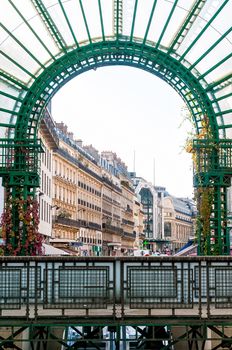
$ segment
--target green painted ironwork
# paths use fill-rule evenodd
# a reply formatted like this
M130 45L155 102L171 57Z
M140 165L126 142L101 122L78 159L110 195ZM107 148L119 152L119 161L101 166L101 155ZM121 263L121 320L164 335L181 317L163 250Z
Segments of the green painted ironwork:
M57 46L63 50L65 52L67 52L66 46L67 47L66 43L63 38L59 30L55 24L52 18L46 8L46 7L41 0L31 0L41 18L45 25L49 33L52 37Z
M107 349L112 348L120 350L128 347L132 349L163 349L181 348L188 349L213 349L230 348L232 324L231 320L232 296L231 284L232 266L232 257L156 257L78 257L74 256L64 257L14 257L0 257L0 279L5 282L0 284L0 348L7 349L63 349ZM130 326L130 337L126 336L126 328Z
M211 120L211 125L215 138L217 138L218 126L213 116L215 114L211 105L209 97L205 93L197 78L190 73L188 69L178 63L178 61L162 52L148 45L144 46L138 39L134 42L133 47L125 40L113 41L95 43L91 45L87 45L80 49L74 50L59 59L48 67L40 76L31 87L27 95L27 103L31 106L36 103L40 107L32 113L32 108L28 109L25 105L19 113L26 118L34 117L36 122L41 116L44 107L55 93L72 78L88 70L107 65L125 65L139 68L150 72L158 76L172 86L181 96L192 111L198 133L201 128L201 122L204 118L205 113ZM23 125L19 122L17 125L21 130ZM192 108L193 100L196 105ZM141 46L144 47L141 53ZM178 68L178 74L175 72ZM24 110L27 110L26 115Z
M82 14L84 21L86 30L88 37L90 43L92 43L92 39L89 28L87 19L85 13L84 7L82 1L83 0L79 0L80 5Z
M104 27L103 18L102 11L101 0L98 0L99 13L100 17L101 26L102 34L102 38L104 42L105 40L105 34Z
M0 75L1 79L5 81L9 84L11 84L15 87L19 89L20 87L23 91L27 91L28 89L28 87L21 81L15 77L0 69Z
M173 40L170 45L169 48L168 52L170 52L177 49L180 46L189 30L191 29L191 27L196 20L199 14L206 2L206 0L198 0L193 6L190 12L184 22L181 26Z
M231 229L227 227L227 189L231 184L232 152L232 144L231 140L220 140L220 142L210 139L198 139L193 141L193 149L195 153L194 180L195 187L198 188L198 207L199 215L197 224L198 234L198 251L199 255L210 255L227 254L230 249L229 230ZM219 214L221 219L218 223L217 218Z
M172 16L174 12L176 7L179 0L175 0L173 3L171 10L166 21L164 25L161 33L159 39L158 37L158 41L156 43L156 48L158 48L161 42L167 28L170 22Z
M32 33L33 33L36 38L49 54L54 60L55 58L51 52L41 39L34 29L33 28L28 22L21 12L19 10L15 4L14 4L12 0L8 0L13 8L15 9L17 13L23 20L23 21L28 27Z
M182 61L189 51L190 51L200 38L205 32L209 27L211 24L217 17L223 9L226 4L227 4L229 0L224 0L224 1L216 12L210 19L193 41L191 43L181 56L180 59L180 61Z
M212 350L230 348L232 343L230 332L232 327L230 322L217 321L199 324L198 321L186 319L185 324L174 321L168 326L163 322L151 321L144 324L138 320L131 321L130 325L125 321L119 325L116 321L112 322L108 320L94 321L93 323L85 322L75 322L75 320L69 320L69 324L62 322L57 323L56 318L50 322L46 319L38 323L30 323L23 320L20 324L14 321L10 325L7 321L4 325L0 325L0 334L2 334L0 341L1 348L13 348L21 350L26 346L32 349L46 350L49 348L53 348L65 350L74 349L96 349L100 350L107 349L112 349L119 350L129 348L132 350L141 349L166 349L183 348L187 350L198 349L206 350L210 344ZM127 336L130 331L131 337Z
M157 2L157 0L155 0L152 7L149 19L146 30L143 40L143 44L145 44L147 40L147 37L149 32L153 17ZM137 6L137 1L135 5ZM133 24L132 29L134 25L135 24ZM134 23L134 18L133 21ZM136 11L136 8L135 9Z
M132 42L134 31L135 22L137 10L138 2L138 0L135 0L133 15L132 25L131 26L130 41Z
M41 68L45 68L45 66L39 61L36 56L32 54L30 50L21 43L19 39L15 38L17 37L15 36L1 23L0 22L0 27L2 27L2 28L15 42L16 43L31 57L34 61L38 63Z
M39 154L44 151L40 140L36 141L25 138L21 140L9 139L0 139L0 147L1 151L0 160L0 174L3 178L3 184L6 188L5 201L5 210L2 218L3 224L3 230L2 234L5 239L5 255L35 255L41 253L41 238L38 232L38 204L35 200L36 189L38 188L40 183L39 174L39 169L40 159Z
M3 120L0 125L9 135L1 141L1 155L0 174L9 193L16 199L21 195L25 201L28 195L32 198L39 183L37 159L41 149L37 141L37 134L44 109L49 101L59 89L74 77L89 70L105 66L123 65L142 69L159 77L175 89L185 102L191 113L197 135L201 134L205 117L209 120L210 131L203 140L197 139L193 146L197 157L197 167L194 176L194 185L199 193L199 204L203 198L202 188L213 190L207 239L203 235L201 226L198 227L198 240L201 245L202 241L205 248L199 248L199 254L229 254L229 231L227 223L227 205L225 197L226 190L230 185L232 167L229 158L231 154L231 142L226 137L228 129L232 129L232 124L224 121L224 116L231 116L232 108L221 106L231 98L231 92L226 89L231 84L232 74L228 73L210 82L208 76L231 60L231 54L227 52L224 56L204 70L198 71L198 67L225 39L229 41L228 37L231 32L230 26L213 41L211 45L197 56L194 62L188 62L189 55L212 25L229 4L229 0L225 0L218 5L193 38L185 46L185 38L192 30L209 2L202 0L196 0L185 14L185 17L176 34L171 37L168 46L164 47L164 39L178 9L185 10L179 4L178 0L172 0L156 42L150 41L152 25L156 22L155 12L159 3L155 0L151 3L151 7L143 37L135 37L140 14L140 4L138 0L134 1L130 26L128 33L124 35L124 21L127 21L123 0L113 0L112 5L112 32L108 35L102 0L97 0L97 12L101 33L101 38L94 37L87 11L87 2L80 0L74 2L80 11L86 32L86 38L83 42L78 41L78 29L74 28L68 9L69 2L58 0L56 4L49 6L42 0L30 0L37 15L45 27L46 33L59 51L55 54L46 42L42 40L40 35L33 26L33 18L28 19L12 0L6 1L23 22L13 30L1 23L2 30L38 68L33 70L8 51L1 50L3 58L29 78L25 81L11 71L0 70L0 79L6 87L0 95L12 102L10 107L1 104L0 109L9 121ZM18 36L17 29L23 24L48 55L47 61L43 62ZM71 46L66 43L65 34L53 15L53 8L58 9L73 41ZM7 172L6 157L14 151L17 155ZM22 143L30 156L31 161L24 160L18 144ZM14 230L17 234L19 222L17 209L14 213ZM8 91L8 86L16 92Z
M123 1L121 0L114 0L114 34L117 39L118 39L119 35L122 35L123 27Z

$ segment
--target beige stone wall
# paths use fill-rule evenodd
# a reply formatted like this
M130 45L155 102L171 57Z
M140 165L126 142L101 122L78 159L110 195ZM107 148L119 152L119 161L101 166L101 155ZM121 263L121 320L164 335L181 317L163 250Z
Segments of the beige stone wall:
M190 236L192 236L193 228L193 221L192 221L190 216L185 213L176 211L172 200L172 199L171 195L170 197L164 197L163 202L164 224L164 228L166 223L171 225L171 236L165 236L165 229L164 232L164 238L170 240L170 245L173 250L181 248L182 246L188 242Z

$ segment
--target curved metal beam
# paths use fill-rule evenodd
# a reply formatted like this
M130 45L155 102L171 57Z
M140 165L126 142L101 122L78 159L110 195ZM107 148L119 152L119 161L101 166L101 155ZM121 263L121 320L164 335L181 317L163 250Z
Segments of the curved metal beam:
M206 114L209 118L211 127L215 139L218 139L218 128L215 113L210 100L207 94L197 78L182 64L172 57L161 51L153 47L136 42L131 47L131 42L123 41L110 41L94 43L78 48L68 53L45 69L29 89L24 99L25 102L19 110L16 128L17 132L17 137L24 137L34 132L28 129L38 123L42 114L43 109L55 93L72 78L88 70L103 66L112 65L123 65L136 67L147 71L163 79L177 91L187 104L192 113L197 132L201 130L201 121ZM21 122L24 118L24 123Z

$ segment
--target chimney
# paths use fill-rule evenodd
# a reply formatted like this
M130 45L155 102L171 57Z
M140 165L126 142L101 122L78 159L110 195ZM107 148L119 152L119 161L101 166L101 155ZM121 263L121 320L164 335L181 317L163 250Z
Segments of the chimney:
M83 147L83 141L80 139L79 139L75 141L78 146Z
M68 137L72 140L73 140L74 136L73 132L68 132Z
M57 128L61 130L64 134L67 134L67 126L63 121L59 123L56 123Z

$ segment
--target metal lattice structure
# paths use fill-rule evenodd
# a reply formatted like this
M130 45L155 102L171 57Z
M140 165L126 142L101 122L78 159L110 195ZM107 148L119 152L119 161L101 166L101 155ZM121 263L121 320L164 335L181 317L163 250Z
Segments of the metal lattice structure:
M226 257L108 257L71 257L0 257L0 280L5 282L0 284L0 348L29 349L99 349L103 350L112 349L170 349L230 349L232 344L231 334L232 330L231 312L232 308L232 257ZM130 327L130 337L127 331Z
M196 132L195 154L200 165L195 168L194 184L204 195L200 194L198 199L200 204L210 188L213 199L209 203L211 212L206 233L201 221L198 227L199 254L229 254L229 234L226 195L232 173L231 160L232 112L231 106L232 96L231 83L232 49L231 23L232 1L228 0L207 1L203 0L149 0L145 2L137 0L94 0L90 2L86 0L2 0L0 6L0 110L1 114L0 125L0 174L11 202L10 208L12 213L11 232L7 232L6 238L8 248L5 254L36 254L32 244L38 240L35 232L28 243L28 224L20 219L18 200L23 200L23 211L27 211L27 199L33 201L36 189L39 185L39 169L37 159L41 148L37 139L37 133L44 109L49 101L60 88L74 77L89 70L105 66L121 65L139 68L154 74L172 86L185 102L191 114ZM208 127L203 140L198 141L207 119ZM207 146L212 142L214 146Z

